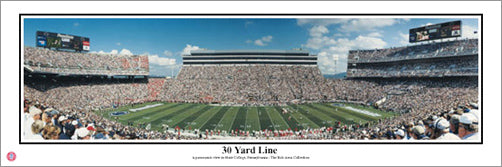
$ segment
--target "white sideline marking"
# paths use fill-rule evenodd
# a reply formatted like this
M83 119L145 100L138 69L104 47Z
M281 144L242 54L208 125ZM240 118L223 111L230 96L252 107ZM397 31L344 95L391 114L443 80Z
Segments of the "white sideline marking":
M370 112L366 110L363 110L351 107L352 106L348 106L344 107L344 108L360 113L376 117L380 117L381 115L379 114Z
M133 109L129 109L129 111L134 112L144 110L150 108L156 107L164 104L158 103L160 104L149 105L142 107Z

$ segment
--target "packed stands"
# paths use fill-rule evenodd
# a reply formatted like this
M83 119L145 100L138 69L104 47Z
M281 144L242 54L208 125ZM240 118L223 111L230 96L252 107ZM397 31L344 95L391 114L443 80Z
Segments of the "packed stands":
M60 138L87 139L202 139L202 137L177 136L168 132L158 132L123 124L100 117L93 111L123 105L131 105L154 101L193 103L225 103L252 105L275 105L296 103L331 102L335 101L362 104L379 108L389 112L396 112L401 114L392 118L382 119L375 123L343 125L315 129L309 128L292 131L256 131L248 134L225 132L220 134L206 133L206 136L231 136L246 139L278 139L319 140L323 139L342 140L363 140L367 139L380 140L413 140L442 139L449 135L454 134L449 140L472 139L477 135L480 112L476 109L479 102L478 73L478 52L477 39L468 39L448 42L384 49L353 51L349 53L348 79L327 80L322 76L317 66L307 65L250 64L228 65L185 65L174 79L153 78L137 79L118 79L88 75L93 73L85 70L95 70L109 74L118 74L120 70L143 69L148 67L148 61L139 56L103 55L76 53L66 53L34 48L25 48L25 65L39 72L58 73L87 74L86 77L72 76L62 77L40 76L28 70L25 71L24 83L25 111L25 127L30 127L40 121L47 122L46 126L57 126L64 130L60 130ZM39 135L46 139L53 138L49 135L43 135L44 130L38 129L32 132L25 129L26 136ZM92 133L77 133L68 125L74 125L78 128L91 129ZM51 125L48 118L58 119L59 125ZM378 103L382 98L387 100ZM57 112L51 112L53 107ZM196 130L191 133L201 132Z
M148 75L149 69L147 56L123 55L108 54L86 53L70 52L56 51L48 49L29 47L24 47L24 63L26 68L34 72L59 74L72 75Z
M419 45L408 47L404 47L384 49L354 51L350 51L348 62L347 77L351 78L370 77L432 77L455 76L478 76L478 60L477 39L467 39L465 40L451 41L447 42Z
M405 47L398 47L381 49L365 50L357 50L349 51L348 60L349 58L349 63L376 62L384 62L405 60L416 59L431 58L446 57L454 56L471 55L478 53L478 39L463 39L461 40L457 40L445 42L424 44Z
M183 102L184 101L198 101L206 97L211 97L214 101L223 102L257 104L267 103L271 104L284 103L295 99L310 100L317 100L322 99L323 94L319 91L318 83L326 83L325 79L322 77L318 68L314 66L295 66L273 65L241 65L237 66L184 66L180 72L177 78L167 81L165 85L163 99Z

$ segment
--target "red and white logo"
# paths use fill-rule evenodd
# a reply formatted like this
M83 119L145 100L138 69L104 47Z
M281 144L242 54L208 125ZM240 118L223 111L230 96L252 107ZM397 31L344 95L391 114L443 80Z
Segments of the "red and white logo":
M12 161L14 161L16 158L16 154L13 152L9 152L7 155L7 160Z
M88 41L84 41L82 42L83 46L83 50L90 50L90 42Z

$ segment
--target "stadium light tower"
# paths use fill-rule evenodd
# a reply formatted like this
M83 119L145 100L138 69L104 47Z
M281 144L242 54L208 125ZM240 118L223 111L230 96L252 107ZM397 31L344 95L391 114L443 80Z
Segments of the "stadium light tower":
M337 63L339 59L339 56L337 55L333 55L335 66L335 72L334 70L335 74L337 74Z
M171 71L170 69L171 73L171 78L173 78L173 70L175 65L174 65L170 66Z
M174 64L176 65L172 65L168 68L172 69L170 70L171 72L171 78L174 78L174 68L177 68L181 65Z

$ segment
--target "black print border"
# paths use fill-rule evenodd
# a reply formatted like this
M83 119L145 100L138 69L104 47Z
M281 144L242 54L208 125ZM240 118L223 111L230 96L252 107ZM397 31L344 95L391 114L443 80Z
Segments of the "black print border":
M97 13L23 13L19 15L19 60L18 64L21 64L21 59L22 57L21 52L23 44L21 42L21 33L25 33L24 32L21 26L22 16L481 16L481 55L481 74L483 73L483 14L479 13L452 13L448 14L440 13L388 13L360 14L338 13L295 13L273 14L267 14L261 13L257 14L253 13L239 13L233 14L219 13L195 14L191 13L181 14L151 14L141 13L135 14L121 13L117 14ZM156 144L160 145L165 144L210 144L214 145L229 144L235 144L239 145L244 144L255 144L259 145L272 144L288 145L307 144L324 145L337 144L356 145L391 144L403 145L416 144L476 144L474 145L483 144L483 121L481 123L481 142L387 142L389 141L381 142L346 142L348 141L340 142L319 142L315 140L307 140L300 142L293 141L291 142L249 142L245 140L237 142L221 142L225 140L218 140L217 142L213 142L213 140L198 140L194 141L187 140L187 142L178 142L181 140L172 141L168 140L160 142L87 142L82 141L76 142L55 142L51 141L37 142L22 142L21 139L22 135L21 128L21 122L19 122L19 144L33 144L37 145L40 144L44 145L61 144L140 144L138 145L147 144ZM21 93L22 86L21 79L21 68L19 68L19 100L20 98L19 107L19 118L21 118L22 105L23 97ZM483 74L481 76L481 106L483 106ZM483 112L481 112L481 118L483 119Z

